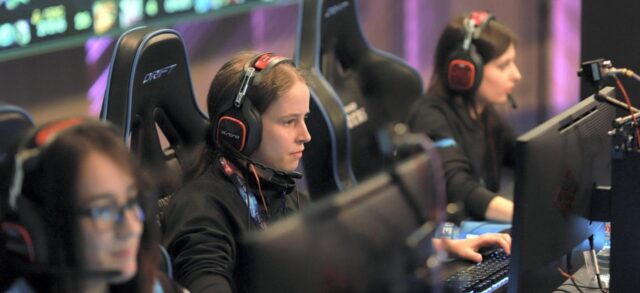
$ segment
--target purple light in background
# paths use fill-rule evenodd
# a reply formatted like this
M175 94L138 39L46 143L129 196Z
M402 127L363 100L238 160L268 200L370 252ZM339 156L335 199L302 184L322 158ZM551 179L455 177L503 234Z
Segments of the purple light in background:
M101 57L108 53L107 50L113 41L113 37L103 36L101 37L93 37L88 39L85 43L85 63L87 64L87 68L95 71L99 70L96 64ZM101 108L107 80L109 68L107 67L94 82L89 89L86 96L90 103L88 111L88 114L92 116L97 116L99 113Z
M256 9L251 12L251 25L252 43L255 50L261 51L265 51L267 46L265 38L266 34L266 14L265 9Z
M106 87L110 66L108 66L100 75L90 88L87 93L87 97L90 103L89 108L89 115L93 116L97 116L101 109Z
M579 101L580 89L580 81L576 74L576 71L580 64L581 0L565 0L563 1L551 1L551 42L550 67L551 81L550 86L551 108L550 115L556 114L566 109Z
M187 22L183 23L177 24L172 27L181 35L184 42L187 52L188 56L193 56L197 49L205 43L211 40L209 37L205 37L207 30L211 25L209 22Z
M421 17L420 17L423 11L420 11L419 4L420 0L404 0L404 32L405 36L404 51L405 58L409 64L415 68L422 68L422 61L420 51L420 37L419 24Z
M433 58L436 43L440 34L441 24L448 22L449 5L447 1L431 0L404 0L404 57L409 65L413 67L420 72L425 87L427 86L433 66Z
M88 39L85 43L85 52L86 50L85 62L90 65L96 63L109 47L113 40L113 37L104 36L102 37L93 37Z

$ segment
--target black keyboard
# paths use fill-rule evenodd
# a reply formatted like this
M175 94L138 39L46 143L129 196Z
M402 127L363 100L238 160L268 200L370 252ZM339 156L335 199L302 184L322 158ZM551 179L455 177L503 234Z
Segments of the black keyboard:
M497 249L483 255L483 261L463 269L446 279L444 285L447 292L465 292L463 293L493 292L502 287L508 282L508 272L510 257L501 249Z

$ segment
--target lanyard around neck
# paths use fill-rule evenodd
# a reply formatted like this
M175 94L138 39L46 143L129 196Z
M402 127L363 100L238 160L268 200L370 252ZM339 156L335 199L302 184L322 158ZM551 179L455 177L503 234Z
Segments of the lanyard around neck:
M262 229L266 228L268 223L263 219L260 206L256 198L255 194L248 189L246 180L242 174L234 164L222 156L220 156L218 160L222 169L225 174L232 182L236 187L237 190L248 209L251 217L256 224Z

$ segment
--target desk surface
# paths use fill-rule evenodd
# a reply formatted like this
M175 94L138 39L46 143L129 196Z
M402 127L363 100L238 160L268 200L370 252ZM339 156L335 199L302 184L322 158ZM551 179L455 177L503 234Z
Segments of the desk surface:
M602 292L598 287L597 281L593 275L594 274L589 274L587 268L583 266L573 275L576 281L576 283L584 293L589 293ZM560 286L558 288L555 292L580 292L575 287L569 279ZM604 282L602 286L606 286Z

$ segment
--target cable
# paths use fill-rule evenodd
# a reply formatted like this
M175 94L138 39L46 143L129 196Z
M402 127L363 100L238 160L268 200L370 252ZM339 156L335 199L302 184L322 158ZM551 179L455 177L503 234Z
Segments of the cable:
M578 292L584 293L581 289L581 288L586 289L590 289L599 290L604 293L608 293L609 291L608 290L601 287L596 287L586 286L577 282L574 276L569 273L564 271L561 267L557 267L558 272L563 276L571 281L571 284L564 284L560 285L560 287L565 286L571 286L575 287ZM568 254L567 255L567 266L569 270L571 266L570 256L570 253ZM555 290L559 290L561 289L557 289Z
M629 110L629 109L626 103L621 102L614 98L605 94L601 93L599 89L595 92L595 96L597 100L609 103L610 104L624 110ZM632 106L631 110L634 111L636 116L640 114L640 109L633 107ZM627 118L631 120L631 117ZM621 124L620 122L617 123Z
M592 260L595 264L595 268L596 268L595 272L597 281L598 282L598 286L601 292L605 292L602 285L600 274L599 266L597 258L595 257L594 238L594 237L595 236L591 235L588 237Z
M259 177L258 176L257 172L254 165L250 163L249 165L255 177L258 187L258 188L262 203L266 213L267 213L267 218L269 218L269 214L268 209L265 198L262 191Z
M583 292L577 284L575 278L570 274L572 270L572 266L571 262L572 252L570 251L566 256L567 266L568 272L569 270L570 279L572 283L575 287L580 293L584 293Z
M557 269L561 275L570 280L575 288L581 293L584 293L577 284L573 276L570 274L564 271L561 267L557 267ZM568 254L567 255L570 259L570 255ZM565 284L568 285L570 284ZM569 265L568 266L569 268Z
M631 115L631 117L636 129L635 128L636 143L639 149L640 149L640 129L638 129L637 119L636 118L633 112L631 102L626 90L621 82L617 77L616 75L613 75L613 79L614 78L624 97L629 110Z
M619 68L621 69L615 68L613 68L609 70L609 73L613 73L614 77L616 73L617 74L621 74L627 77L633 78L640 82L640 76L639 76L633 71L629 69L625 68Z
M560 269L562 268L558 268L561 273L562 274L566 277L568 276L572 283L578 291L578 292L583 293L584 293L579 287L576 282L574 277L571 275L572 267L572 251L569 251L566 255L566 264L568 272L565 272Z
M575 288L581 293L585 293L580 289L580 286L578 286L574 278L572 276L570 279Z

